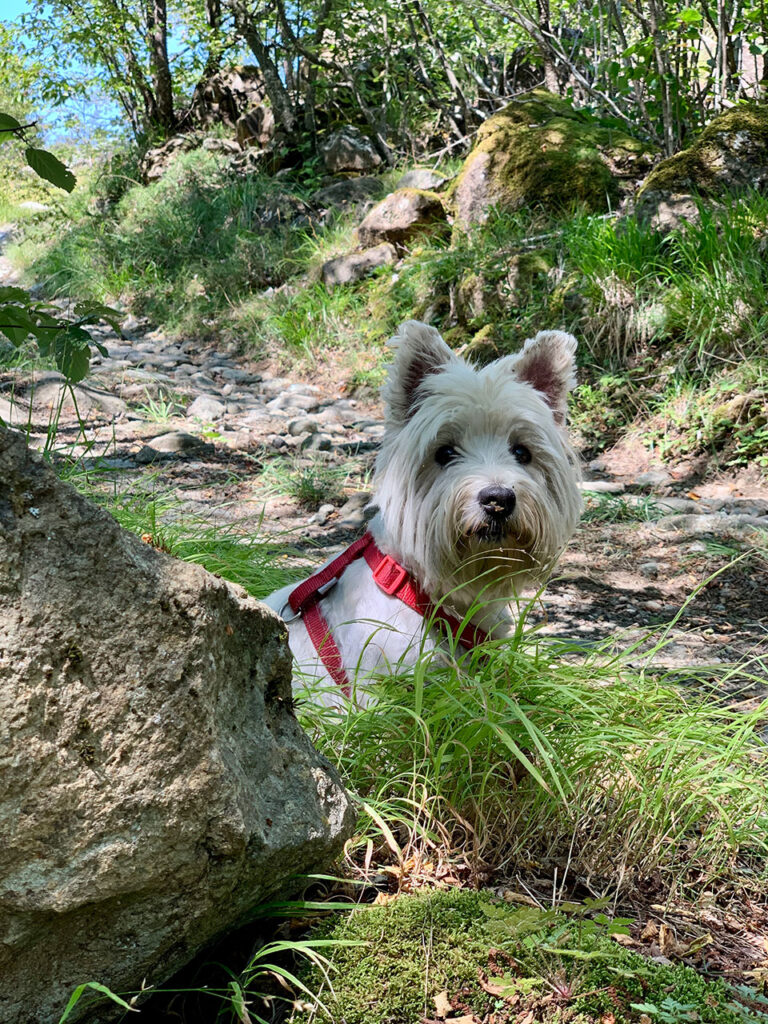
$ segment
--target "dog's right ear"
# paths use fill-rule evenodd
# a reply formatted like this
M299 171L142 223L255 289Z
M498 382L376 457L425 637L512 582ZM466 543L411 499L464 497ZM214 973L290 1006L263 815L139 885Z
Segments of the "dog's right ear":
M413 413L418 406L420 398L418 393L421 385L428 376L438 373L450 363L459 361L434 327L412 320L401 324L397 333L388 343L396 349L395 359L390 369L388 379L382 391L388 417L394 423L404 423Z

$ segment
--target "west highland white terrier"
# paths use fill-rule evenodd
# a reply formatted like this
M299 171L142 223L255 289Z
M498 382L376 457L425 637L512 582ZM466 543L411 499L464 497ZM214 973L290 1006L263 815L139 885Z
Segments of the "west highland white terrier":
M365 679L413 664L422 650L453 642L468 648L484 638L504 636L513 624L511 602L523 588L546 579L575 529L581 512L578 465L565 433L567 395L575 384L575 338L560 331L544 331L527 341L521 351L478 369L454 354L433 327L408 320L390 342L397 350L384 391L386 430L376 462L372 506L378 509L366 535L308 579L273 593L266 602L285 619L301 682L326 704L339 704L338 690L365 704Z

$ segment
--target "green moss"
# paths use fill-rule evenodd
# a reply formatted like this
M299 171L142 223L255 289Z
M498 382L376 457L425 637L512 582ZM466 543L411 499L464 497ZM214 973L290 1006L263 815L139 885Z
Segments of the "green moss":
M567 1020L591 1024L611 1013L617 1024L634 1024L641 1016L630 1004L641 1003L659 1007L667 1001L688 1008L680 1020L696 1020L703 1024L736 1024L755 1019L733 1008L732 995L722 982L707 980L690 967L661 965L623 948L609 938L609 932L622 924L600 915L591 921L579 907L572 916L523 908L493 900L486 894L463 891L420 893L381 907L362 907L323 929L326 936L368 945L331 947L331 991L324 989L319 993L333 1021L348 1024L412 1024L435 1015L434 995L442 991L461 1002L463 1010L482 1018L494 1001L498 1020L508 1021L558 986L565 995L546 1009L539 1003L539 1019L554 1024L567 1008ZM302 979L316 992L323 984L322 974L316 969ZM482 974L502 990L494 999L479 982ZM294 1024L310 1020L306 1012L293 1016Z
M705 194L724 188L723 169L729 155L734 162L756 163L761 157L763 164L768 163L768 107L744 106L737 107L715 118L690 147L661 162L648 177L637 197L653 192L698 192ZM740 183L729 172L727 185L731 188Z
M531 94L510 104L485 123L479 131L477 145L467 159L449 194L462 222L469 222L477 218L465 215L464 209L477 194L476 182L481 179L489 201L512 210L530 204L558 210L578 203L593 211L601 211L618 201L621 168L632 164L649 149L646 145L617 128L572 107L568 102L543 90L534 90Z

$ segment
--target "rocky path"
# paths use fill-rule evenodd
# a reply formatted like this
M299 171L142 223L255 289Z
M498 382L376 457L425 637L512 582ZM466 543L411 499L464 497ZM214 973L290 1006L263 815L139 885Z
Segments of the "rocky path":
M174 496L170 514L279 537L313 564L352 540L363 527L372 461L383 429L378 401L352 397L330 384L273 375L231 350L218 350L194 341L174 342L132 320L123 339L105 330L98 336L110 355L94 359L92 376L71 393L62 392L60 376L50 372L0 374L0 418L28 432L33 445L44 447L52 424L57 422L56 451L79 460L110 487L129 492L148 490ZM615 637L624 647L655 625L666 642L653 656L653 667L661 671L751 658L755 677L764 677L768 620L768 563L765 556L768 525L768 490L757 477L727 478L696 488L687 477L655 467L627 449L590 465L585 472L586 509L584 521L534 614L543 630L588 646Z

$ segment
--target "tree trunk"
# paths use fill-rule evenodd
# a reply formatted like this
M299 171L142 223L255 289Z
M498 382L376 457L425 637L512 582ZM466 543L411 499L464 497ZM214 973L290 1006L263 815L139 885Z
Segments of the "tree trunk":
M155 100L155 126L166 136L172 134L176 125L174 109L172 80L168 58L167 41L167 19L166 0L148 0L146 8L147 35L152 83Z
M273 59L244 0L225 0L234 18L237 33L244 40L251 50L263 75L265 88L273 110L276 127L281 130L291 143L296 144L298 140L298 119L289 94L280 76L279 68Z

